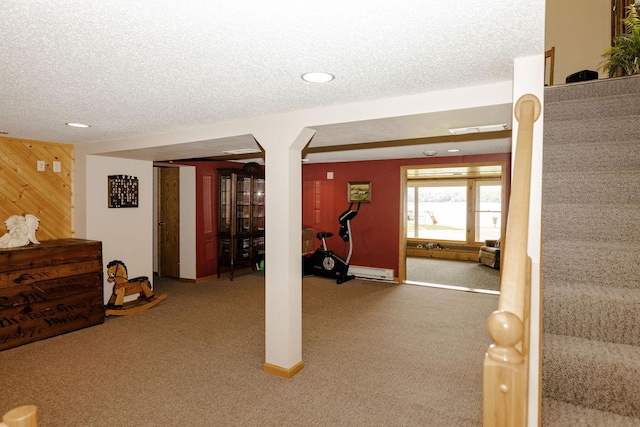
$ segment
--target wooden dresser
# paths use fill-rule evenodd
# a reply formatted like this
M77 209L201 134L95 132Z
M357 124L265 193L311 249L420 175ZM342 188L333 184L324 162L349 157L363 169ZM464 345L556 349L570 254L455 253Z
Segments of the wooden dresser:
M41 244L9 249L0 249L0 350L6 349L104 322L102 242L77 239L62 239L41 242Z

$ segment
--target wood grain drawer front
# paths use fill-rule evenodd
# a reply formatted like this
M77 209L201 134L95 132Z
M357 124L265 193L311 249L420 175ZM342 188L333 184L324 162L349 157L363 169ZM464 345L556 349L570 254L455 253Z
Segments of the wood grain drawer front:
M90 260L102 260L102 255L101 242L92 241L77 239L60 239L62 240L44 241L39 245L30 245L25 247L0 250L0 272L24 270L61 264L70 264Z
M9 348L90 326L104 322L104 311L102 290L98 291L94 289L81 295L73 295L46 301L38 302L18 307L14 307L0 311L0 351Z
M6 349L104 322L103 271L101 242L71 239L62 239L22 248L0 250L0 350Z
M44 281L62 278L94 272L101 272L102 264L100 260L93 260L74 263L62 264L24 270L13 271L0 273L0 290L15 286L32 284Z
M27 284L23 284L3 289L0 293L0 310L8 310L14 308L21 308L25 305L47 301L55 301L61 298L77 295L81 299L85 293L102 293L102 287L98 285L102 282L102 274L97 272L86 274L67 277Z

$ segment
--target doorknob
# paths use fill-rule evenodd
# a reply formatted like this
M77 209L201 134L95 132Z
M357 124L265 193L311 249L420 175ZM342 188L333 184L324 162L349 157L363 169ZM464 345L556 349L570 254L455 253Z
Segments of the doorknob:
M160 226L163 226L165 224L163 223L165 222L162 221L158 222L159 227Z

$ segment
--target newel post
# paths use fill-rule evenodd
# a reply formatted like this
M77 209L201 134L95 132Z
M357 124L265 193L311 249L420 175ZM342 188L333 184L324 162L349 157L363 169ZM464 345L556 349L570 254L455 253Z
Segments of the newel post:
M37 407L34 405L26 405L14 409L4 414L0 427L37 427Z
M524 424L524 405L519 404L525 399L523 383L525 382L526 368L524 355L515 347L522 341L524 334L524 326L520 318L511 312L498 310L490 315L487 322L488 331L494 343L489 348L485 356L483 386L484 384L484 396L483 425L488 426L519 426Z

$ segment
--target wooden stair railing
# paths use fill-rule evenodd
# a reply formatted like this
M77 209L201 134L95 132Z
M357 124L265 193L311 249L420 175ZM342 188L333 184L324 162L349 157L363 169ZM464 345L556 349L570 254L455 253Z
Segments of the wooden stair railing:
M0 427L37 427L37 407L33 405L26 405L14 409L4 414Z
M514 114L519 123L508 216L502 262L501 289L498 309L489 316L487 323L488 331L494 343L487 350L484 361L483 388L483 425L487 427L502 426L525 426L527 422L529 338L531 259L527 256L533 135L533 124L539 118L541 111L540 100L534 95L528 94L522 96L515 105Z

